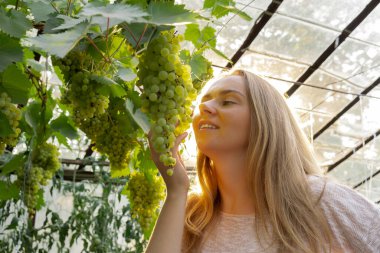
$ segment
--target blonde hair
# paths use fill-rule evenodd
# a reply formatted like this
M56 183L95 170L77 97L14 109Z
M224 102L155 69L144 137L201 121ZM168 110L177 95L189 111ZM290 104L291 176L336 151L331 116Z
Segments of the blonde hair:
M247 91L250 109L250 137L248 147L248 162L249 182L252 188L256 221L255 232L270 236L271 228L273 240L279 245L278 252L331 252L331 232L326 219L318 203L323 193L318 197L313 195L307 180L307 175L323 176L323 173L317 164L309 142L300 128L285 100L269 83L248 71L236 70L227 75L238 75L244 78ZM183 243L183 252L198 252L206 228L212 227L217 222L217 216L220 206L220 198L216 178L213 174L212 162L210 158L198 151L197 164L197 171L200 185L202 190L201 194L191 194L188 199L185 217L185 225Z

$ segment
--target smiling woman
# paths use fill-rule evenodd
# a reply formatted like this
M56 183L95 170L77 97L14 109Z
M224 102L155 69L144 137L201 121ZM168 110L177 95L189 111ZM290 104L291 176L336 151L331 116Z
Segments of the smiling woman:
M167 185L167 196L146 252L200 252L204 253L223 252L380 252L380 220L380 212L371 202L352 190L327 180L318 166L311 147L286 103L285 99L266 81L247 71L236 70L213 83L202 98L200 105L193 117L193 127L198 148L197 169L200 184L202 189L201 193L188 194L189 182L184 166L178 152L178 145L187 134L180 135L172 152L177 161L174 175L170 178L163 173L167 168L158 162L157 155L152 149L152 155Z

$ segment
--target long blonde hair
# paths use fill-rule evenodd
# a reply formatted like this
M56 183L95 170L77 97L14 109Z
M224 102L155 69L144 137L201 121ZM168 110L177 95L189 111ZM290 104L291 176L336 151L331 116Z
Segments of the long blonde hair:
M248 159L249 182L252 188L256 221L255 229L257 233L272 236L279 246L278 252L331 252L331 232L326 219L318 204L322 194L318 197L313 195L307 180L307 175L323 175L314 157L310 144L296 121L283 96L263 79L247 71L241 70L235 70L228 75L241 75L245 81L250 109L250 137L247 151ZM220 197L217 183L210 158L198 150L197 165L197 172L202 192L198 194L191 194L188 199L185 217L185 225L183 243L183 252L197 252L201 244L205 229L215 224L220 206Z

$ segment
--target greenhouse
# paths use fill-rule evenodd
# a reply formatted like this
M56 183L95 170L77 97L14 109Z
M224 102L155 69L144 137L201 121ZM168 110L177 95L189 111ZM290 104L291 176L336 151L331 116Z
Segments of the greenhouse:
M0 252L50 253L109 252L237 252L380 252L380 65L380 0L308 0L1 0L0 5Z

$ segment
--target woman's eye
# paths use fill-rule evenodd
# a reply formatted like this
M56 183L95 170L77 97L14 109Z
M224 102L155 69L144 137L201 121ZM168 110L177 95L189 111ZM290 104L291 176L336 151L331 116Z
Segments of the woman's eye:
M225 100L223 102L222 100L222 105L226 105L233 104L235 103L233 101Z

